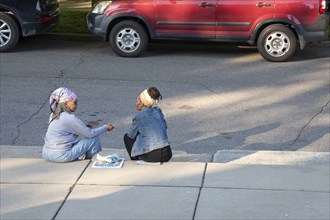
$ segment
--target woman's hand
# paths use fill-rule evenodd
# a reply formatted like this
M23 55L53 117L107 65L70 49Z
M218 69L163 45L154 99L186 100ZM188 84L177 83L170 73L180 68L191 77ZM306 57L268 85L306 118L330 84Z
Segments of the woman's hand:
M112 124L108 124L107 126L107 130L110 131L114 129L114 126Z

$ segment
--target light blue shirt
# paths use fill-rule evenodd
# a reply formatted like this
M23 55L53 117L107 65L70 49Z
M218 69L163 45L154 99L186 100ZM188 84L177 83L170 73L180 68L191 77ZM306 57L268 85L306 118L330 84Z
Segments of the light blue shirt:
M107 131L107 126L105 125L101 127L95 128L90 128L86 126L83 122L72 114L66 112L62 112L59 118L54 120L50 123L44 139L45 141L44 148L45 146L48 150L65 151L70 150L74 144L79 141L79 136L83 138L91 138L99 135Z
M154 150L162 148L170 144L168 139L167 130L167 125L162 112L159 107L144 107L141 111L137 112L133 115L132 124L130 129L127 134L131 139L136 139L133 145L131 155L132 157L147 153Z

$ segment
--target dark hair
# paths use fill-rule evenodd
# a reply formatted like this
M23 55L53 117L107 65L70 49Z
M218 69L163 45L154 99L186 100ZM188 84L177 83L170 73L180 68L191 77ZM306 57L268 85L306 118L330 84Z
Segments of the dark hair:
M159 91L156 87L151 87L147 90L148 92L148 93L152 99L158 100L162 99L162 96Z

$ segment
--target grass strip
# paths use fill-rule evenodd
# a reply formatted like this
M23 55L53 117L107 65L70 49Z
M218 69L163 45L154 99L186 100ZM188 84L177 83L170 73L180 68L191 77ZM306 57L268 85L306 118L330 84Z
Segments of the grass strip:
M91 10L77 9L61 9L60 19L58 25L49 31L51 33L69 33L86 34L90 33L87 28L86 19L86 17L87 13Z

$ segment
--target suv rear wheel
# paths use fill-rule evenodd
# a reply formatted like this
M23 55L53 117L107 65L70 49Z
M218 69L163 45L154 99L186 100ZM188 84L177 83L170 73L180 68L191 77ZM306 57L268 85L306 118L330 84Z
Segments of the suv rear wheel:
M278 62L284 61L288 59L295 53L297 46L297 40L295 35L291 29L283 25L279 24L275 24L267 27L262 31L259 37L257 42L257 46L258 50L262 57L263 57L267 60L271 61Z
M124 57L134 57L138 56L147 49L148 43L148 38L147 33L143 26L135 21L128 20L126 21L122 21L115 25L112 29L110 33L109 40L111 46L114 52L118 55Z
M16 22L13 18L8 15L4 13L0 12L0 52L3 52L8 51L15 47L19 40L19 28Z

